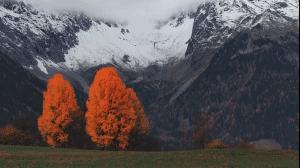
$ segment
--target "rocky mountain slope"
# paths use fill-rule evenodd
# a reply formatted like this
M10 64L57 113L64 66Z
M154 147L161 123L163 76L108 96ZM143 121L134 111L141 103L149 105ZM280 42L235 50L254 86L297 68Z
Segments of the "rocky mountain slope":
M63 72L74 84L79 94L81 104L84 104L87 89L94 73L97 68L107 64L116 66L128 84L135 88L141 99L151 120L153 128L151 133L163 141L163 145L168 148L187 148L193 146L191 136L204 118L209 118L210 132L213 137L222 139L230 144L241 140L254 141L260 139L274 139L285 147L297 148L299 144L298 136L299 132L299 46L299 2L295 0L229 0L207 1L199 6L197 12L180 13L167 21L162 22L154 29L150 29L142 33L136 31L132 25L124 25L89 17L84 14L71 12L59 13L50 13L39 10L21 1L9 0L0 0L0 50L2 59L14 61L1 61L0 63L10 68L0 70L3 76L15 71L17 76L26 73L45 80L55 72ZM26 83L41 89L39 84L31 84L32 79L25 78ZM19 111L13 108L5 111L6 115ZM7 102L3 100L0 109L7 106ZM16 100L21 97L18 93L13 92ZM36 114L40 112L39 107L32 109ZM31 91L40 96L40 89ZM18 82L18 78L13 78L10 83ZM36 106L40 106L41 100L37 100ZM17 66L22 72L12 69ZM5 79L2 85L9 86Z
M42 108L41 109L42 104L41 99L42 101L42 93L45 87L45 83L41 81L17 63L12 60L6 55L5 55L0 52L0 113L0 125L7 122L19 117L24 117L24 115L34 116L38 116L39 112Z
M47 74L47 69L45 66L46 63L56 69L60 68L55 64L65 61L65 55L70 48L74 47L77 43L76 33L82 30L88 30L91 25L91 20L83 15L79 14L74 15L70 15L66 13L59 15L53 15L40 12L22 2L11 0L2 0L0 3L0 16L1 18L0 23L1 51L2 51L10 56L24 67L30 70L38 70L42 73Z
M224 44L214 56L209 65L197 78L194 78L192 83L188 83L187 89L178 96L177 90L170 92L155 101L149 109L154 109L155 115L154 121L160 126L157 129L160 135L164 134L171 142L190 137L194 129L199 125L207 124L213 137L222 139L227 142L237 142L242 140L249 141L266 138L276 140L285 147L298 148L299 124L299 49L299 35L298 28L295 24L295 27L286 27L285 31L272 30L268 29L264 31L259 28L254 28L240 33ZM207 123L201 123L203 117L208 117L212 120ZM183 129L184 134L178 134ZM175 127L178 131L173 131Z
M206 117L212 119L208 123L213 137L222 139L228 142L237 142L242 140L251 141L264 138L274 139L286 147L299 148L299 126L299 97L299 47L299 21L297 16L299 8L298 3L293 1L239 1L222 1L207 3L200 6L196 14L193 32L186 54L186 59L171 68L164 68L156 71L162 78L156 76L154 79L162 79L158 81L147 81L136 87L146 97L151 97L145 102L154 102L147 106L148 111L152 111L156 128L153 131L166 141L166 144L177 148L184 143L183 148L192 144L191 135L198 126L203 124L201 120ZM160 90L159 96L151 98L155 90ZM158 72L164 72L163 76Z

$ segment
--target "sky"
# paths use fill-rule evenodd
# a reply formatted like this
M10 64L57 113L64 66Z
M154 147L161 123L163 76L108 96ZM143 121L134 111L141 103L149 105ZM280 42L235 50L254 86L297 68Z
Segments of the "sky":
M180 12L192 11L196 10L198 6L203 0L22 0L32 4L36 7L51 11L63 11L70 10L81 11L93 17L97 17L102 19L114 21L116 22L127 23L130 25L141 28L149 27L150 26L154 27L158 21L164 21L176 14Z

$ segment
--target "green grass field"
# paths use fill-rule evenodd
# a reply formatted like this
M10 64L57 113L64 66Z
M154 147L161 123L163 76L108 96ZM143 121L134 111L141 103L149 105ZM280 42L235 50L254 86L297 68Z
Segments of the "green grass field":
M212 150L171 152L108 152L92 150L55 149L43 147L30 147L8 146L0 146L0 167L9 168L222 168L220 167L229 168L297 168L299 164L299 154L295 152L281 151L265 151L243 150Z

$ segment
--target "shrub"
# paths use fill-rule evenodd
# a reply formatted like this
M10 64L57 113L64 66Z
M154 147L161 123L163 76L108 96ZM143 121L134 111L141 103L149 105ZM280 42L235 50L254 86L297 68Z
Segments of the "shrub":
M256 147L254 145L244 141L242 141L236 145L236 148L243 149L253 149Z
M206 148L211 149L223 149L228 147L228 146L224 144L221 140L213 140L209 142L206 146Z
M0 144L7 145L31 145L31 144L33 141L32 137L29 135L28 135L15 127L14 125L10 124L9 124L2 128L0 128Z

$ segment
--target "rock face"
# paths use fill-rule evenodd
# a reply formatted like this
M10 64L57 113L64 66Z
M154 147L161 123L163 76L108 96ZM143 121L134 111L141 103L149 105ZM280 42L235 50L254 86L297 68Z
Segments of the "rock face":
M106 22L77 13L60 13L53 14L38 10L19 1L9 0L1 0L0 5L0 49L1 55L0 68L1 86L0 109L5 117L0 122L4 123L20 112L24 115L39 114L41 110L41 89L43 85L39 79L46 80L53 72L63 72L67 78L71 80L80 98L80 104L84 104L88 87L97 68L107 65L116 66L120 71L125 81L137 91L151 120L152 126L151 134L162 140L164 148L189 148L193 147L192 135L198 126L203 124L203 120L209 120L204 123L209 125L209 132L212 137L232 144L241 140L248 141L254 141L258 139L273 139L280 143L284 148L299 148L299 34L299 2L294 0L229 0L209 1L200 5L196 13L183 13L160 24L154 32L145 32L144 36L135 33L130 26L120 25ZM15 90L8 91L11 83L16 83ZM32 99L23 98L29 93L33 94ZM22 109L28 109L25 114Z
M263 1L257 0L220 0L205 3L199 7L195 18L195 20L193 31L186 54L187 59L189 59L190 66L191 68L189 72L194 74L196 76L202 73L207 67L213 57L224 44L225 42L234 37L239 32L256 27L272 28L281 30L285 28L285 26L299 21L298 17L299 5L296 1L292 0L285 1L283 0ZM282 3L286 5L278 5Z

